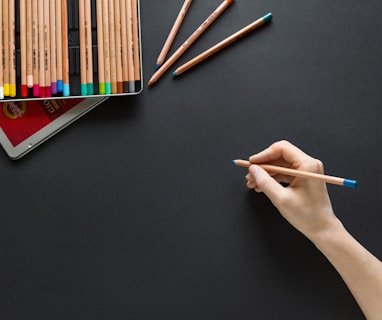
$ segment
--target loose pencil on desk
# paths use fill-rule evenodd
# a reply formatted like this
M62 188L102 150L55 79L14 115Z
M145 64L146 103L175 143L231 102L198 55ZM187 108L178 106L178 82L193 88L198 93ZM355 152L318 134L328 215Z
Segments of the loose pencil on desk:
M320 180L324 182L339 185L355 188L358 184L356 180L354 180L315 173L288 168L265 164L256 164L264 169L265 171L275 173L291 176L307 179L313 179ZM252 163L246 160L236 159L238 160L233 160L233 163L238 166L248 168Z
M236 41L248 33L254 30L259 27L263 24L271 20L272 16L272 13L265 14L266 15L250 24L214 46L200 54L191 60L176 69L173 73L174 77L181 74L212 55L216 53L225 47Z
M163 65L156 71L148 82L148 87L155 83L176 60L193 44L210 25L220 16L223 12L234 0L224 0L222 4L201 24L191 36L187 39Z
M163 47L157 59L156 68L157 69L161 66L164 61L171 46L177 34L189 8L191 4L192 0L185 0L183 5L172 27Z

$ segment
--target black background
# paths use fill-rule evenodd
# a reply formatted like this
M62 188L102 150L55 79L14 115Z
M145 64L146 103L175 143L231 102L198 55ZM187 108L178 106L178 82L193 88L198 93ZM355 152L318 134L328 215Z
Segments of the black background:
M9 320L84 319L364 319L361 312L338 274L310 242L286 223L265 197L245 188L245 169L233 167L232 158L245 158L277 140L287 139L324 162L327 173L357 179L360 186L355 190L336 186L328 186L335 211L350 232L375 255L382 257L382 221L380 217L382 182L380 168L382 77L381 60L382 4L379 0L313 1L291 0L237 0L152 88L145 86L141 95L110 99L19 161L10 161L4 152L0 153L0 318ZM183 2L171 0L141 1L143 70L145 84L154 72L156 59ZM274 13L272 21L176 79L170 74L174 68L268 12ZM194 1L171 50L175 50L221 2L220 1Z

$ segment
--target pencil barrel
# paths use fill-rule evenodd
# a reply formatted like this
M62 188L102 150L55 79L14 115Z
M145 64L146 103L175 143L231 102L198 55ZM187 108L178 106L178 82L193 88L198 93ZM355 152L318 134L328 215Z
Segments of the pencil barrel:
M139 4L137 0L0 0L0 51L2 66L0 73L0 100L17 100L46 98L122 94L135 94L141 92L141 62Z

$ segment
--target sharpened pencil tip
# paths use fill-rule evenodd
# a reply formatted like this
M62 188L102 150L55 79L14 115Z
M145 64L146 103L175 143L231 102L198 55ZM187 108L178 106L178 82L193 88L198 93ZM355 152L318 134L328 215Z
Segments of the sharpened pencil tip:
M172 74L173 76L177 76L177 74L175 70L173 73L172 71Z
M160 68L161 64L159 63L157 63L156 66L156 70L158 70Z

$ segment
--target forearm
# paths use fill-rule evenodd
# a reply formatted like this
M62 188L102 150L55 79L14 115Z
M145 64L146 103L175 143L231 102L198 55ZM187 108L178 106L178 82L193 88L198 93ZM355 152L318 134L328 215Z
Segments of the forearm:
M308 236L316 246L327 258L339 273L353 295L368 320L381 319L382 311L382 263L368 251L347 232L339 220L335 220L326 230L316 234Z

